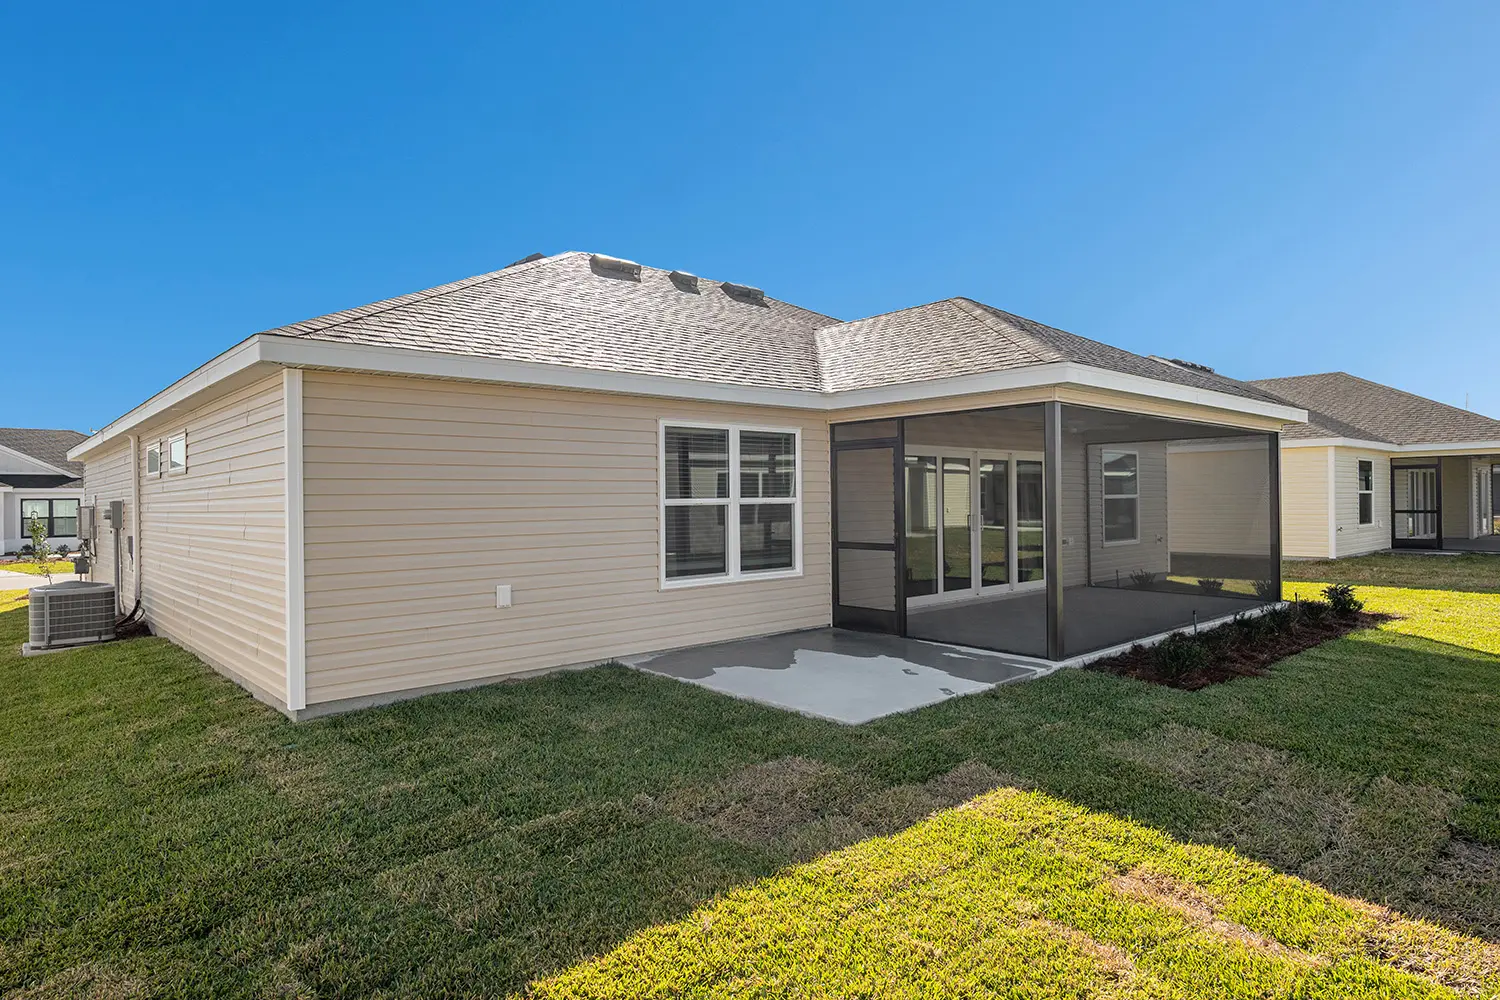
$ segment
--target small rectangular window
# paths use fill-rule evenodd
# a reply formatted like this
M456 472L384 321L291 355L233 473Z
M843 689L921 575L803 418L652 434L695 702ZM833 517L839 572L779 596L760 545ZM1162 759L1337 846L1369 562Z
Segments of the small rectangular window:
M1368 525L1373 523L1373 462L1368 460L1360 460L1357 464L1358 516L1360 525Z
M1119 544L1139 542L1139 508L1138 453L1130 451L1103 450L1101 457L1103 484L1103 540L1105 544Z
M167 474L175 474L185 472L187 467L186 433L171 437L168 442L166 470Z
M148 445L146 453L146 471L148 476L159 476L162 471L162 451L161 442L158 440Z

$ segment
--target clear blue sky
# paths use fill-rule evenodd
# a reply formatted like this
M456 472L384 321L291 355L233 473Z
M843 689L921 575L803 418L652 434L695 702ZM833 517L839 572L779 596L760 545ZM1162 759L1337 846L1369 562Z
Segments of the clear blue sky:
M1500 4L1486 2L1219 4L744 4L736 14L684 4L393 4L369 0L345 4L7 4L0 18L0 335L10 350L0 423L88 428L103 424L243 337L269 327L496 268L533 251L592 250L761 286L772 294L846 319L960 294L1140 352L1188 357L1243 379L1341 369L1500 416Z

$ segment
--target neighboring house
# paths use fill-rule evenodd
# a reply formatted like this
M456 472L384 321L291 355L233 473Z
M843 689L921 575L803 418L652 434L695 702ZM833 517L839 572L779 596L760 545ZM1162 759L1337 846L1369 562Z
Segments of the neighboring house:
M125 606L139 602L150 625L294 717L635 654L833 624L989 648L1055 662L1252 608L1279 593L1279 431L1306 413L1261 389L1200 370L1145 358L958 297L848 323L767 297L759 289L574 251L254 335L203 365L71 450L86 466L86 500L100 512L94 579L118 581ZM1232 444L1214 478L1168 482L1168 451L1197 442ZM124 505L117 540L102 515L113 500Z
M1339 372L1256 381L1252 384L1309 411L1308 423L1287 428L1282 438L1283 545L1286 556L1296 558L1338 558L1394 548L1422 548L1500 552L1495 491L1500 484L1500 421Z
M34 516L47 524L48 536L53 547L68 546L70 550L78 547L78 510L83 497L83 464L67 458L68 450L83 441L88 436L72 430L27 428L0 428L0 534L6 554L14 554L24 545L30 545L29 522Z

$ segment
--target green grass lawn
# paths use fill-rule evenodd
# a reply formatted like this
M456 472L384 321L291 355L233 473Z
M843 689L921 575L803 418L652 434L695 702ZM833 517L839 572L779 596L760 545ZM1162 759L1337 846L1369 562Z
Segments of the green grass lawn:
M24 608L0 602L0 996L479 997L532 989L540 995L623 996L667 974L683 993L740 996L823 995L1500 996L1500 908L1500 660L1463 624L1434 625L1444 642L1387 629L1358 633L1278 664L1271 675L1189 693L1077 670L853 728L793 715L618 667L570 672L292 725L169 643L154 638L23 660Z
M1481 554L1447 555L1429 555L1417 553L1381 554L1334 561L1287 561L1282 568L1284 581L1318 581L1420 589L1500 593L1500 556Z
M17 561L0 563L0 571L23 573L30 575L45 575L43 568L40 563L33 561L21 561ZM65 574L71 574L73 570L73 562L71 558L57 558L50 563L52 575Z

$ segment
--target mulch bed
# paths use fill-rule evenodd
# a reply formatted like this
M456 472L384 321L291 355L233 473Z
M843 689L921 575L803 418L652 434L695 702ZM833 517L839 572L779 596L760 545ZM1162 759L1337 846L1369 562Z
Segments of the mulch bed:
M1175 677L1166 676L1159 672L1152 648L1137 645L1122 654L1088 664L1087 669L1186 690L1195 690L1244 677L1266 676L1270 666L1293 655L1355 631L1375 627L1395 616L1360 612L1344 616L1330 614L1318 621L1297 621L1288 631L1258 636L1254 641L1225 639L1236 626L1229 624L1202 633L1193 639L1206 645L1210 652L1208 665Z

